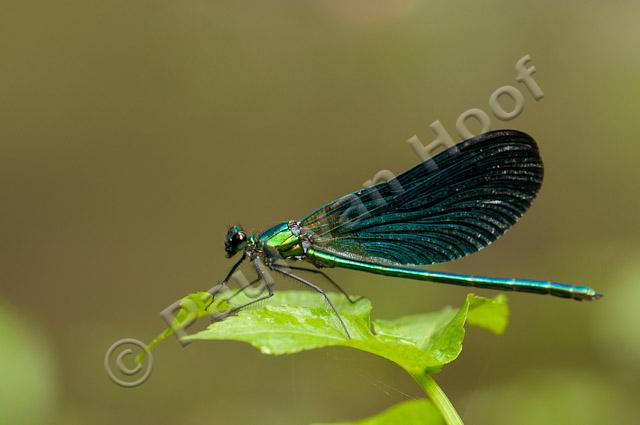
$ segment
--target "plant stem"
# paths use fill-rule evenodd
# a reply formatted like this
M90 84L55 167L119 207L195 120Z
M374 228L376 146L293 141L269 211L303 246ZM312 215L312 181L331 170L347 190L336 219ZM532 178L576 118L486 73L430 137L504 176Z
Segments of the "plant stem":
M421 387L443 416L447 425L464 425L462 420L453 406L442 390L431 376L425 373L410 374Z

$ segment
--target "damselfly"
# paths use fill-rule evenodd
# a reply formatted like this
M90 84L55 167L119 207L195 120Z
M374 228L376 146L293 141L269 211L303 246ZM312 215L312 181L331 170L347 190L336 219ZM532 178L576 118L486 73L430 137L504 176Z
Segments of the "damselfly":
M270 270L293 279L323 295L349 337L349 332L336 308L321 287L294 272L310 272L322 277L353 301L331 278L320 269L338 267L397 277L463 286L546 294L578 300L594 300L602 295L591 288L543 281L485 277L439 272L406 267L412 265L429 265L451 261L475 252L491 244L518 220L532 203L543 181L543 165L535 141L526 133L510 130L488 132L461 142L393 179L364 188L328 203L300 220L285 221L259 234L248 234L239 226L231 226L224 241L227 258L242 252L242 256L224 279L225 284L244 260L249 260L253 264L259 280L266 282L267 294L248 304L270 298L273 294L273 281L264 279ZM289 264L285 260L303 260L313 266L308 268Z

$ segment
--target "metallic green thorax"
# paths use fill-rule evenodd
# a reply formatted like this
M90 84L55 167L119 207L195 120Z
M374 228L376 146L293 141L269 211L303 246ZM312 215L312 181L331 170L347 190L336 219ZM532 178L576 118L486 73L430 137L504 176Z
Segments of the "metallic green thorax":
M290 227L290 222L282 222L259 235L258 239L258 243L261 248L267 251L271 251L273 253L277 252L281 258L300 258L304 256L304 251L302 245L302 240L294 234Z

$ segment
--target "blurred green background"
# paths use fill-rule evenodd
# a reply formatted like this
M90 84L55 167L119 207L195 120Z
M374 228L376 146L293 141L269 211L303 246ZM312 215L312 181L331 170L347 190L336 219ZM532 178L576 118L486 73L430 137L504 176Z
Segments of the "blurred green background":
M640 334L636 310L640 299L639 142L636 138L640 102L639 3L631 1L481 1L132 1L2 1L0 16L0 183L1 187L0 346L0 424L303 424L362 418L421 393L398 367L367 354L338 348L275 358L236 342L197 343L184 348L173 340L158 347L152 379L137 389L120 389L108 379L102 365L105 350L118 338L133 337L147 341L165 326L158 313L182 295L214 286L231 264L223 255L222 239L228 225L240 223L257 232L282 220L300 217L324 203L357 188L381 168L398 173L419 161L405 140L416 134L425 144L435 138L428 125L438 118L455 138L455 119L466 109L477 106L488 112L488 97L496 88L510 83L525 94L525 112L512 122L492 121L494 128L514 128L531 133L539 142L546 167L545 184L537 202L516 227L487 250L437 269L466 273L553 280L591 285L607 294L600 302L584 303L524 294L511 294L512 320L506 336L498 338L475 329L469 332L461 358L436 377L468 424L631 424L640 412L635 398L640 392ZM466 290L336 270L331 274L351 292L371 297L377 317L390 318L462 303ZM536 103L515 79L514 62L529 53L545 98Z

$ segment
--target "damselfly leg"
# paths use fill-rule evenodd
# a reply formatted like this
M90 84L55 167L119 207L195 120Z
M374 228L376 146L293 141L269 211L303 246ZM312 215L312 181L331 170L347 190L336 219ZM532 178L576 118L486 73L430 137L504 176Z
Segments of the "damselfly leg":
M321 294L325 299L336 315L348 338L351 339L351 336L346 325L338 312L336 308L326 293L323 289L313 283L308 281L301 277L289 272L285 268L274 267L274 270L297 281Z
M288 269L295 270L304 271L312 273L321 275L323 277L333 286L344 295L351 304L354 304L364 298L362 295L354 299L339 285L328 275L324 272L320 270L312 268L308 268L299 266L293 266L287 265Z
M268 294L231 309L223 313L212 315L212 322L220 321L231 315L238 313L242 309L270 298L274 295L272 287L273 287L273 280L268 276L264 270L264 267L262 263L259 259L255 259L253 262L257 276L254 280L243 286L228 298L224 301L230 300L257 282L264 282L266 288L268 292ZM234 273L231 273L227 276L229 277ZM235 270L231 271L235 273ZM236 264L239 265L240 262Z

